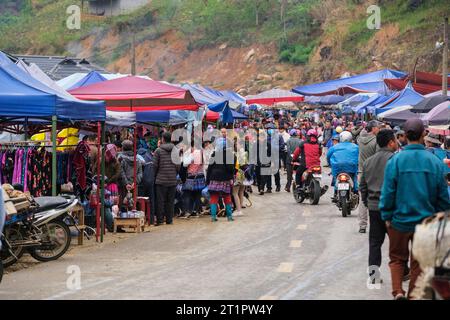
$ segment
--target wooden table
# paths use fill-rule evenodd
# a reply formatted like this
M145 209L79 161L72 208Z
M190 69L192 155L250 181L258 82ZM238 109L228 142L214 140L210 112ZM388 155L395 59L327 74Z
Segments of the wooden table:
M77 226L80 231L78 235L78 245L83 245L84 235L84 230L86 229L85 222L85 214L83 206L79 204L77 204L74 208L71 213L72 217L78 222Z
M145 226L145 219L144 217L138 218L120 218L116 217L115 219L114 217L114 233L118 232L117 231L117 227L125 227L134 228L134 232L141 233L139 232L144 232Z

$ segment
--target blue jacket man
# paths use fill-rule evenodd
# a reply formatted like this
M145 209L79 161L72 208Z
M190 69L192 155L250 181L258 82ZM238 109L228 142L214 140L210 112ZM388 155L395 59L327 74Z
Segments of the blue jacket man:
M392 226L396 229L403 232L414 232L416 225L426 218L440 211L444 211L450 208L449 196L445 179L445 169L438 157L427 151L423 145L419 144L411 144L404 147L403 151L396 154L390 159L386 166L384 183L382 189L379 207L382 213L383 220L387 221L391 221Z
M402 151L396 154L387 162L379 205L382 219L386 222L387 229L390 241L389 252L393 295L396 300L406 299L402 284L406 264L410 259L410 280L408 292L409 298L415 286L415 282L421 271L419 264L410 251L409 247L412 242L416 225L420 223L426 218L438 212L450 209L450 203L445 176L445 170L439 158L426 150L424 146L425 129L421 119L410 119L404 125L404 129L408 142Z
M354 181L356 187L356 175L358 171L358 165L359 149L358 145L352 143L352 134L347 131L343 131L340 136L340 143L330 148L327 153L327 160L330 165L332 170L333 180L334 181L338 174L345 172L353 176Z

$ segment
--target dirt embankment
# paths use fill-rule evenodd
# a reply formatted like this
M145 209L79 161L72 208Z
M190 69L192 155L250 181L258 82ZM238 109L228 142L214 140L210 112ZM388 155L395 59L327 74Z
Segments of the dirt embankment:
M429 33L408 32L401 34L397 24L386 24L363 46L349 53L343 44L348 27L355 13L342 11L332 15L323 25L324 32L320 38L308 64L304 66L296 66L278 62L278 50L275 44L255 44L238 48L229 46L225 43L217 46L203 49L192 49L179 33L169 31L156 39L139 42L136 47L136 59L137 73L147 75L154 79L168 81L174 83L199 83L219 89L232 89L244 95L253 94L276 87L290 89L297 85L332 79L340 76L376 70L382 68L390 68L408 71L412 69L418 56L418 69L433 72L439 72L441 57L432 52L434 41L440 37L438 31ZM75 54L80 57L91 57L95 54L93 47L98 52L112 52L117 47L130 42L130 37L115 30L103 31L99 30L75 45ZM126 46L106 67L110 72L131 73L131 50ZM349 54L361 61L365 61L362 68L348 63Z

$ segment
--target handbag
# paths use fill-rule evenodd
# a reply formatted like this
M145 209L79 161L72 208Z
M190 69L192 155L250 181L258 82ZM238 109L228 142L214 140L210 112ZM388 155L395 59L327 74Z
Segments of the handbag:
M204 189L206 185L204 174L199 174L193 177L188 177L183 185L183 190L190 191L200 191Z

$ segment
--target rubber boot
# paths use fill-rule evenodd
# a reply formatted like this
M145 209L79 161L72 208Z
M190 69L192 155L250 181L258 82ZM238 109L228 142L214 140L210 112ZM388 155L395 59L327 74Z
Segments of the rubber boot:
M227 204L225 207L226 209L226 213L228 221L234 221L233 217L232 216L232 208L231 204Z
M212 222L216 222L218 221L217 216L217 205L215 204L210 204L210 208L211 220Z

